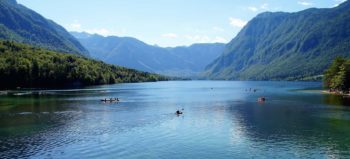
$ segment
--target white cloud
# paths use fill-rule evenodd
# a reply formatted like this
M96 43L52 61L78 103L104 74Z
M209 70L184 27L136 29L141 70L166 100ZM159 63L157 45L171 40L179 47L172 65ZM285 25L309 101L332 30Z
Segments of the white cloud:
M104 28L99 28L101 29L92 29L82 30L90 34L98 34L103 36L107 36L114 35L114 34L113 32L109 30Z
M86 32L90 34L98 34L104 36L118 35L118 33L105 28L88 28L82 27L84 26L77 21L74 21L73 23L66 25L65 24L65 28L69 31Z
M186 39L191 41L193 43L227 43L228 41L228 40L222 37L217 36L213 38L208 36L209 35L185 35L184 38L186 38Z
M160 36L167 38L176 38L179 36L177 34L173 33L165 33L167 34L163 34Z
M234 26L232 27L237 27L241 28L245 26L247 23L248 22L241 19L230 17L229 19L230 25Z
M78 22L76 21L72 23L67 25L66 28L69 30L80 30L81 28L81 24Z
M222 43L227 43L228 41L228 40L222 37L215 37L212 41L214 44L215 42Z
M224 29L220 27L214 26L212 29L217 32L221 32L226 31Z
M247 8L250 9L248 10L255 12L257 12L259 9L257 7L251 6Z
M309 6L313 5L313 3L304 1L298 1L297 3L304 6Z
M260 8L260 9L265 10L269 9L269 4L267 3L265 3L261 5Z
M192 41L196 43L206 43L211 41L210 37L209 37L206 35L185 35L185 39L186 37L187 39Z
M263 3L265 4L261 4L260 6L251 6L247 7L247 9L253 12L257 12L263 10L268 10L269 8L269 4L267 3Z

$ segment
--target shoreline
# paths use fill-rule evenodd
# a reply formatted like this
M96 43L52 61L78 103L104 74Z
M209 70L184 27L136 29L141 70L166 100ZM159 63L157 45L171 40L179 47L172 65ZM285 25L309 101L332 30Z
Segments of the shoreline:
M350 96L350 94L343 93L337 92L331 92L327 90L321 90L322 93L325 94L337 95L346 96Z
M350 94L348 94L337 92L330 92L329 90L321 89L306 89L304 90L295 90L298 91L302 92L315 93L325 94L332 95L346 96L350 97Z

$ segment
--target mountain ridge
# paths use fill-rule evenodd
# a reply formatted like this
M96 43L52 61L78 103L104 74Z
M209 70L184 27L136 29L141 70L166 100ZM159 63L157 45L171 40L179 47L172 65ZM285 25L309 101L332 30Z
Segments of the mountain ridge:
M316 76L322 74L325 69L335 57L339 55L349 57L350 45L350 31L346 28L350 28L350 9L349 0L337 7L329 9L317 9L313 8L298 12L292 13L279 12L275 13L268 12L260 14L254 18L241 30L237 36L228 43L222 55L206 67L205 75L212 79L228 79L251 80L296 80L311 76Z
M75 32L71 32L89 51L92 57L103 61L110 64L115 64L144 71L158 73L175 76L195 76L201 72L212 60L220 55L225 45L221 43L205 44L194 44L190 46L170 47L162 47L150 45L135 38L129 37L125 37L109 36L105 37L97 34L92 34Z
M64 28L53 21L46 18L32 10L20 4L18 4L16 0L0 0L0 18L2 19L0 22L0 39L5 40L11 40L22 43L26 43L32 45L45 48L51 50L88 56L88 51L70 34Z

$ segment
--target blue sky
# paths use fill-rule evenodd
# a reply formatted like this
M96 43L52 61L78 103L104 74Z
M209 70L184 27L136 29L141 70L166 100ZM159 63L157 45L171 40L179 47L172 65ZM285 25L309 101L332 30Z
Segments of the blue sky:
M270 11L274 11L294 12L313 7L322 8L332 8L345 0L249 0L244 1L240 0L16 0L20 3L34 10L49 19L53 20L70 31L85 31L91 33L97 33L105 36L110 35L135 37L151 45L168 46L172 46L189 45L195 43L226 42L230 41L248 21L261 12Z

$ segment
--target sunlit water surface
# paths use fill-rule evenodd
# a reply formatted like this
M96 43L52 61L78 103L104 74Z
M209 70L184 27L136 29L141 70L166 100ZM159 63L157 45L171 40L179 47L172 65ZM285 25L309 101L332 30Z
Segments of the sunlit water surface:
M350 109L346 99L340 96L325 95L316 90L321 88L321 83L305 82L246 82L224 81L174 81L166 82L109 85L90 87L83 89L61 90L1 92L0 99L0 158L166 158L292 158L350 158ZM118 103L102 103L99 99L117 97L122 101ZM257 98L262 96L268 100L264 103L257 102ZM179 116L175 115L177 109L183 109L184 114Z

